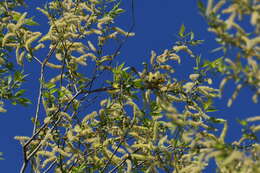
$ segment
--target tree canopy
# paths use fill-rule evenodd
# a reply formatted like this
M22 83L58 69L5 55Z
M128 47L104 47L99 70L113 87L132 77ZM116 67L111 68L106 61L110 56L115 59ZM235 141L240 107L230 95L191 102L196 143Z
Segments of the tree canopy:
M253 91L252 104L257 104L260 93L260 7L259 0L218 0L197 1L199 11L208 23L208 31L214 33L219 47L212 51L217 51L222 55L213 60L207 59L193 51L198 45L203 46L203 40L199 39L184 24L179 27L178 40L170 47L161 52L151 51L149 61L142 63L142 69L127 65L127 58L125 63L118 63L117 58L123 45L134 36L135 19L134 12L134 0L131 0L131 11L126 11L121 7L122 2L117 0L52 0L36 10L47 18L48 25L36 22L26 10L27 3L22 0L4 0L0 4L0 114L8 114L5 104L10 101L13 105L19 104L36 109L32 118L33 127L32 133L25 136L19 136L19 131L14 138L20 142L23 153L23 162L19 173L28 171L37 172L69 172L73 173L92 172L171 172L179 173L200 172L206 169L210 161L214 160L217 172L226 173L231 172L250 173L260 172L259 116L255 115L239 122L244 132L239 140L226 142L225 138L228 132L228 122L223 118L216 118L210 114L223 108L214 106L215 99L222 98L225 84L229 82L236 86L226 105L231 106L242 88L248 87ZM22 87L28 75L24 62L31 62L39 72L37 103L33 104L26 96L27 89ZM189 71L189 78L181 79L174 76L179 70L175 67L183 63L183 56L189 57L195 66ZM116 19L123 13L131 13L132 19L130 29L120 27ZM34 29L36 25L49 28L46 34ZM215 76L222 78L218 86L212 85ZM11 57L16 57L14 62ZM109 50L113 46L113 51Z

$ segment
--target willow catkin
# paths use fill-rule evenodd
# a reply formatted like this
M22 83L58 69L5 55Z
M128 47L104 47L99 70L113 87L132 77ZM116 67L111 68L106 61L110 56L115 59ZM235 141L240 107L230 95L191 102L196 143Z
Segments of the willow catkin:
M245 120L249 122L260 121L260 116L253 116L255 117L250 117Z
M92 43L91 41L87 41L88 44L91 50L95 52L97 51L95 47Z

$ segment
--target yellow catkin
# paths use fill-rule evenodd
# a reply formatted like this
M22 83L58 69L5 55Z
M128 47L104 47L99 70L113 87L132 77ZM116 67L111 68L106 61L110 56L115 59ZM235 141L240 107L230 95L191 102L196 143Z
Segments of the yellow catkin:
M225 22L226 23L227 31L229 28L230 30L232 26L233 27L234 22L236 15L236 14L234 11L230 16Z
M83 3L82 6L82 8L92 13L94 13L94 11L90 5Z
M106 23L110 22L114 19L108 16L106 16L98 20L97 28L98 27L100 29L102 29L102 25Z
M109 160L110 158L112 162L117 164L121 162L121 159L117 156L114 154L113 156L113 154L109 149L105 148L104 147L104 151L103 149L105 155Z
M62 65L56 65L48 62L47 61L46 66L56 69L61 69L62 67Z
M94 4L98 4L101 3L97 0L88 0Z
M85 66L87 65L86 60L87 55L85 54L83 55L79 56L81 57L71 59L74 61L74 62L79 64Z
M24 51L20 53L18 57L16 57L17 62L20 66L21 65L23 64L23 60L25 53L25 51Z
M131 173L132 171L132 164L131 160L127 159L126 161L127 165L127 168L126 173Z
M156 55L155 51L152 50L151 52L150 63L150 64L154 64L154 62Z
M33 34L27 41L26 39L25 46L26 50L29 51L30 47L32 42L36 40L37 38L41 36L41 33L40 32L37 32L33 33Z
M158 145L159 146L163 146L163 145L167 140L168 136L167 135L163 137L159 140Z
M96 29L92 29L91 32L98 35L102 35L103 34L102 31Z
M50 122L51 121L51 117L46 117L44 120L45 125L46 124Z
M95 52L97 51L95 47L92 43L93 42L89 41L87 42L91 50Z
M49 82L51 83L55 83L61 80L61 77L66 77L65 76L64 74L61 76L62 75L58 75L50 80Z
M243 158L243 156L242 152L236 151L236 150L232 152L221 164L223 166L225 166L231 163L232 161Z
M253 117L248 118L245 120L249 122L260 121L260 116L255 116Z
M119 149L117 145L112 145L113 150L116 150L117 148L117 153L120 153L125 154L126 152L123 148L119 147Z
M63 149L59 148L56 146L56 148L55 146L53 150L56 152L60 153L62 156L69 157L71 156L71 154L64 151Z
M52 40L51 35L49 33L47 34L41 38L38 42L42 42L48 40Z
M214 1L212 0L208 0L206 11L206 14L207 16L211 13Z
M56 154L54 152L46 151L39 151L38 150L37 155L47 156L48 157L52 157Z
M80 126L79 125L75 125L74 130L74 131L78 133L82 130Z
M170 60L174 60L178 62L180 64L181 63L181 59L180 58L177 54L173 53L169 54L170 57L169 58Z
M92 137L94 138L88 138L83 141L86 143L94 143L100 139L96 137ZM105 147L104 143L103 144Z
M97 112L95 111L91 113L86 115L83 119L82 122L82 124L85 124L87 121L92 119L96 117L97 116Z
M153 141L156 141L158 136L158 122L156 121L154 122L153 133Z
M5 43L5 46L12 47L18 47L19 45L19 43Z
M190 77L189 78L193 81L197 80L200 75L198 74L192 74L188 76Z
M9 33L5 34L5 36L3 38L2 42L2 46L5 46L6 42L7 42L9 37L14 37L17 35L14 33Z
M224 140L227 133L228 125L226 121L225 120L223 129L220 136L220 138L219 136L220 141L224 143Z
M126 33L123 29L117 27L113 27L113 31L114 30L123 35L127 35L127 31Z
M76 141L77 140L77 136L76 138L75 136L71 130L67 132L67 137L69 141Z
M187 49L187 46L181 45L183 46L174 46L173 49L174 51L178 52L178 51Z
M10 33L14 33L15 31L15 24L11 23L10 22L7 26L7 28Z
M45 45L41 43L39 44L32 49L35 51L36 51L40 49L45 47Z
M21 141L29 140L30 138L31 137L23 136L15 136L14 139Z
M258 12L256 11L255 11L251 14L251 18L250 22L252 25L256 25L257 23L257 21L259 18L260 17Z
M247 48L250 50L251 49L255 46L259 44L260 44L260 36L259 36L255 38L250 40L247 44Z
M144 155L138 154L131 154L131 157L136 159L139 160L143 160L141 161L148 160L155 160L155 158L151 156Z
M254 132L256 132L260 130L260 125L256 125L258 126L251 126L251 130Z
M51 157L45 160L44 161L42 164L42 168L46 167L48 163L53 162L55 159L56 161L56 156L52 156L54 157Z
M121 34L125 36L134 36L135 34L134 33L130 33L125 31L122 29L118 27L113 27L112 29Z
M71 116L67 113L62 111L58 114L61 116L64 116L67 120L71 121Z
M88 53L84 55L87 57L89 57L93 59L94 60L98 59L97 58L93 53Z
M136 148L140 148L151 149L154 147L150 144L134 144L130 147Z
M226 2L226 0L222 0L218 1L218 2L214 7L212 10L212 12L217 13L217 12Z

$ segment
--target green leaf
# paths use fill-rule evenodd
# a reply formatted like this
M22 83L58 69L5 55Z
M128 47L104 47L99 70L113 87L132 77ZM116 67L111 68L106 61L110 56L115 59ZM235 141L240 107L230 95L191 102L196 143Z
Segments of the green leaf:
M56 85L55 83L47 82L49 83L45 83L44 86L45 88L50 89L54 88Z
M14 80L15 82L19 81L20 82L24 81L24 78L29 75L24 75L22 72L18 71L17 70L14 74Z
M138 79L134 80L134 84L133 82L134 87L139 88L143 87L142 86L142 79Z
M223 124L223 119L216 118L214 117L210 117L209 120L214 123Z
M209 108L205 111L208 112L215 112L219 110L214 108L213 108Z
M35 17L30 17L32 18L25 19L25 24L31 26L35 26L40 25L32 19Z
M182 24L179 31L179 35L180 37L184 37L185 28L184 24Z
M13 20L18 21L21 15L17 14L15 14L11 17L13 17Z
M31 104L31 101L29 99L25 98L18 98L17 100L19 104L22 104L24 106L28 106L26 105Z
M249 123L245 120L243 120L237 119L237 122L243 126L247 126L248 124Z
M197 56L196 57L196 67L199 67L201 62L201 55Z
M74 167L72 170L72 173L82 173L86 172L85 169L86 169L86 165L83 164L78 167Z
M17 97L21 96L26 90L22 89L18 91L17 91L14 96Z
M116 10L114 10L116 11L113 13L118 14L125 12L126 11L120 8Z
M205 14L205 10L206 10L204 6L204 5L201 0L198 0L197 3L199 10L202 14Z
M51 88L49 92L51 93L49 94L52 94L58 91L58 88L53 88L52 89Z
M34 125L35 122L35 118L33 117L31 117L31 120ZM39 120L37 120L36 125L36 126L40 126L41 125Z
M17 105L17 102L16 101L12 101L12 105Z
M8 77L8 85L10 85L12 81L12 76L10 74Z
M0 160L4 160L3 156L2 158L3 154L2 151L1 153L0 151Z
M119 9L119 7L121 3L121 1L119 1L113 8L111 11L117 11L115 10Z
M0 113L1 113L8 111L1 106L0 107Z
M190 40L193 40L194 38L194 33L192 32L190 32Z

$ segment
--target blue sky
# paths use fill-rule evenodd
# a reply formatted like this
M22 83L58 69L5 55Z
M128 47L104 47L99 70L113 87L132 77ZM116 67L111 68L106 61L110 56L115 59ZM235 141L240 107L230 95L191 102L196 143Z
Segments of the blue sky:
M195 33L195 38L205 40L204 44L195 49L196 53L202 54L202 58L212 60L218 57L218 54L209 53L218 46L214 39L214 35L207 31L207 25L203 17L199 15L196 3L196 1L184 0L180 1L166 0L161 1L157 0L141 1L136 0L134 5L135 13L135 26L133 32L135 32L136 36L128 39L121 50L121 55L116 59L120 62L126 62L126 66L133 66L141 70L143 61L149 61L150 53L152 49L159 53L166 49L171 48L174 43L177 39L177 35L181 24L185 25L187 30ZM32 126L30 119L36 110L34 106L25 107L8 105L8 112L0 115L0 137L1 135L0 151L4 153L5 160L0 161L0 169L10 172L18 172L22 162L22 149L19 143L13 139L14 136L31 135L32 131ZM241 126L236 122L236 118L243 118L260 114L259 104L253 104L251 100L252 92L247 88L243 89L231 108L226 107L227 100L231 96L235 86L230 82L225 88L224 95L221 99L216 100L216 107L221 110L214 113L214 117L222 117L229 120L229 127L227 141L232 141L239 138L241 131ZM25 64L27 74L31 74L27 77L27 81L23 86L30 89L27 92L35 105L38 91L38 81L39 67L35 67L32 63ZM124 1L123 6L127 11L117 19L118 24L127 31L131 24L131 14L130 9L131 5L131 1ZM182 64L176 68L179 76L187 79L189 73L192 73L192 66L193 61L188 57L183 56L182 59ZM28 3L29 16L34 16L36 11L35 8L44 4L46 0L34 1ZM47 32L47 21L44 15L38 13L35 19L42 26L36 27L42 31ZM210 167L206 172L212 172L212 167ZM217 86L218 82L213 84Z

